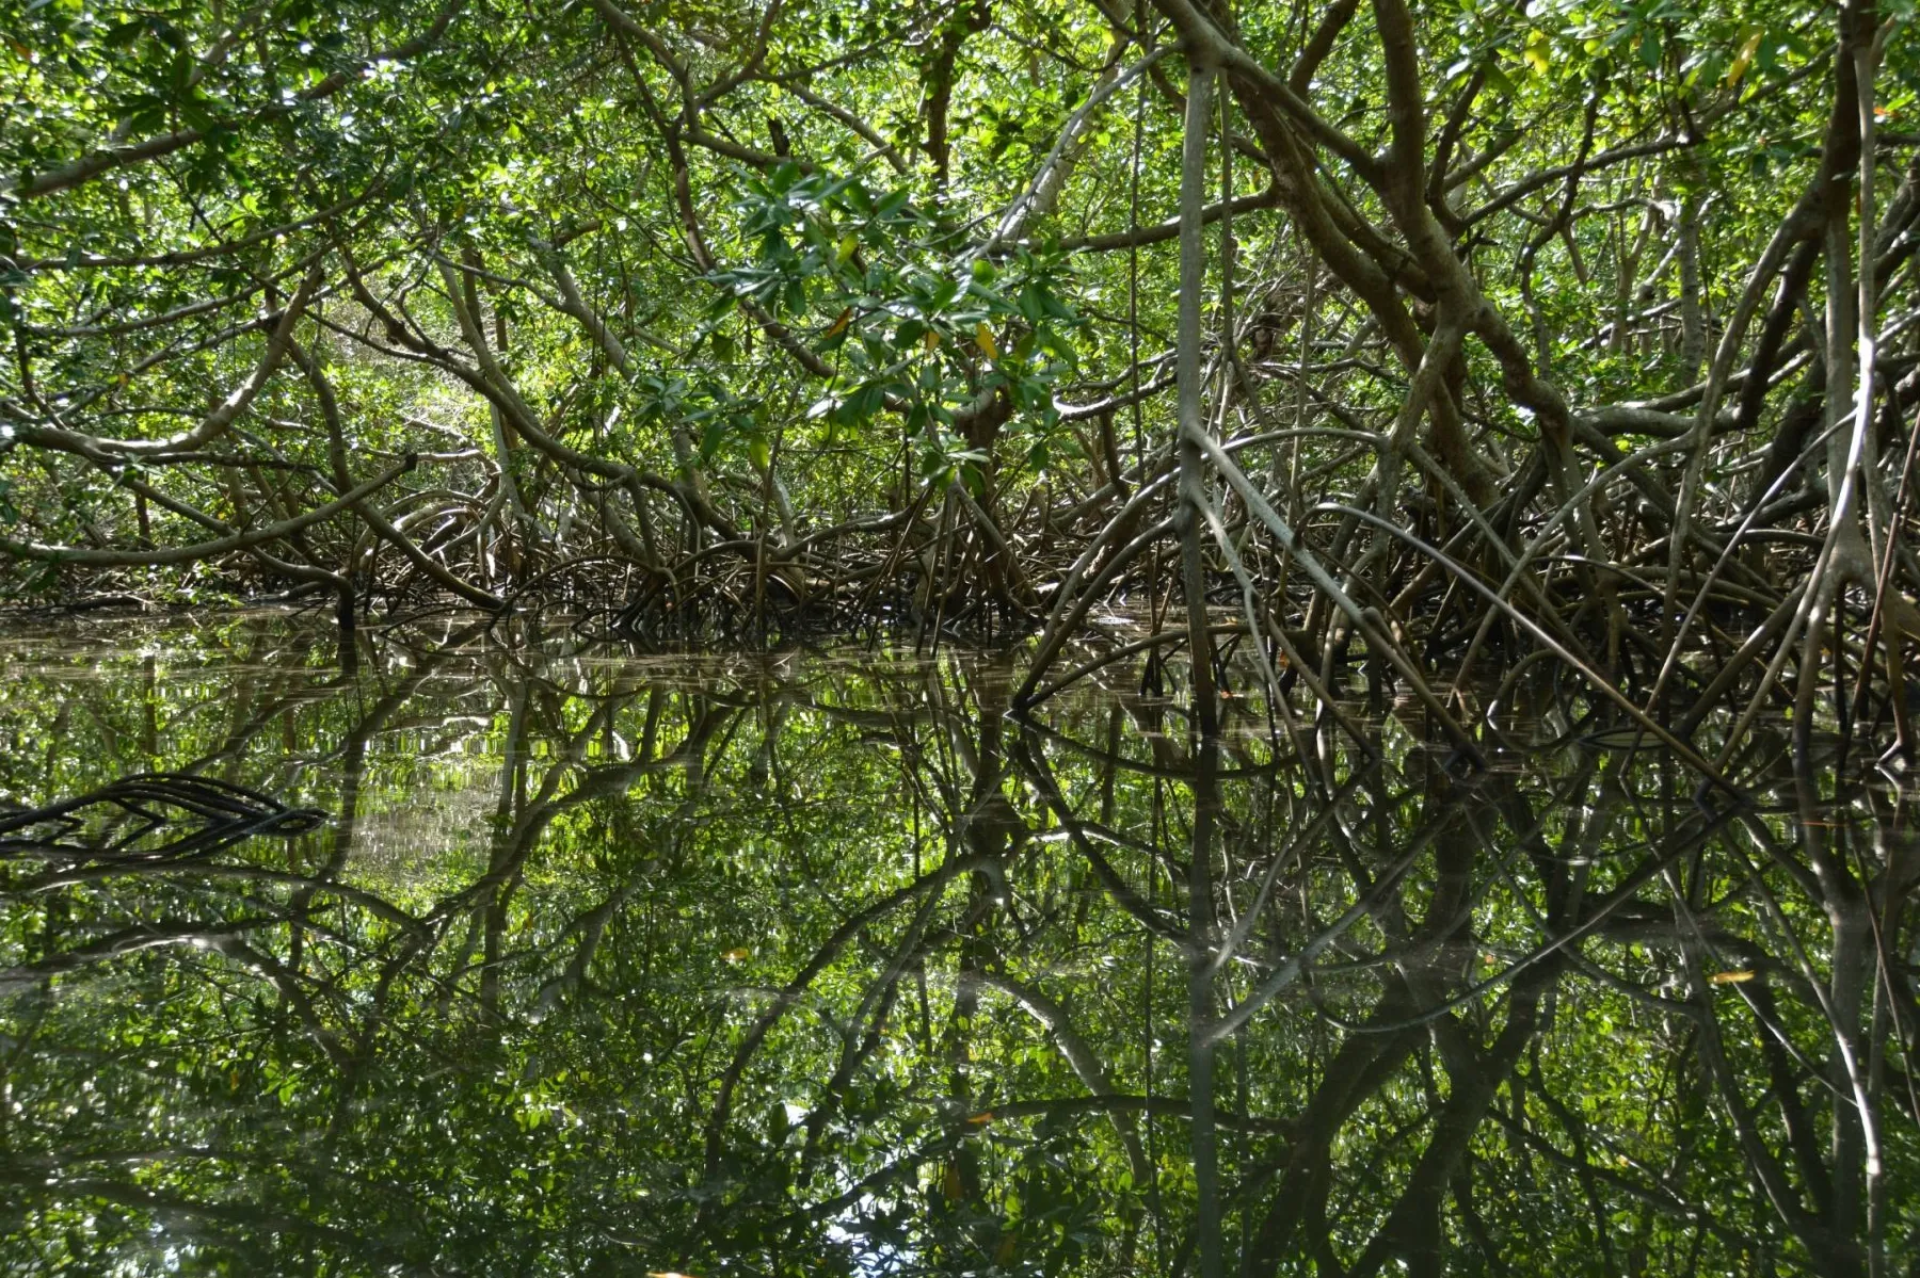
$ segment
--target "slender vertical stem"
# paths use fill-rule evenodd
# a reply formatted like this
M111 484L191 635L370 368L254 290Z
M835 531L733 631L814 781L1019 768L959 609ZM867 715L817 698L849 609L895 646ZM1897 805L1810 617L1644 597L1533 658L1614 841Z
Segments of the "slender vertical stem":
M1201 357L1203 292L1206 268L1203 213L1206 197L1206 163L1214 74L1211 68L1195 65L1190 70L1183 146L1180 203L1180 284L1176 346L1179 487L1175 524L1182 543L1183 582L1187 605L1195 722L1204 738L1218 734L1211 640L1206 619L1205 571L1202 556L1205 460L1198 438L1205 430Z
M1211 67L1190 62L1183 146L1180 203L1180 278L1176 362L1180 496L1175 518L1181 538L1193 686L1194 722L1200 733L1194 791L1195 807L1190 854L1189 907L1195 948L1189 972L1189 1100L1192 1108L1191 1139L1197 1198L1195 1229L1199 1278L1220 1278L1222 1267L1212 1045L1207 1031L1212 1019L1212 983L1209 959L1214 928L1211 880L1211 844L1219 742L1202 547L1206 460L1198 440L1206 430L1200 353L1203 292L1206 268L1203 217L1214 73Z
M1139 245L1137 241L1140 209L1140 174L1146 83L1144 77L1137 86L1133 123L1129 176L1128 320L1134 455L1134 463L1145 483L1145 466L1144 415L1140 390L1139 312Z
M1218 738L1210 733L1199 742L1194 780L1195 805L1189 857L1189 918L1195 949L1189 959L1189 1100L1192 1108L1191 1141L1197 1199L1195 1226L1199 1278L1220 1278L1223 1272L1214 1071L1212 968L1211 957L1216 929L1211 880L1212 833L1218 798Z

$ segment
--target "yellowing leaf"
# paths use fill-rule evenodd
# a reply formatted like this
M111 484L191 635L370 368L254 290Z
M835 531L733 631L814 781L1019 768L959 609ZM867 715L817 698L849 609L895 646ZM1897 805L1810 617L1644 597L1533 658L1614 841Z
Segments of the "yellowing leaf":
M925 350L930 353L937 348L942 340L938 330L929 329L922 337L922 343Z
M853 308L849 307L842 311L826 331L825 336L829 338L837 336L846 330L850 323L853 316Z
M836 248L836 265L844 265L850 260L857 248L857 238L850 234L840 239Z
M976 325L975 336L976 343L989 359L998 359L999 355L997 344L991 328L983 321Z
M943 1192L946 1198L951 1201L957 1201L965 1197L965 1189L957 1166L950 1163L945 1168L943 1180Z
M764 470L770 465L770 447L767 441L761 438L755 438L750 441L748 450L750 459L757 468Z
M1528 65L1535 73L1544 74L1550 65L1549 42L1544 33L1536 30L1529 34L1523 56Z
M1749 36L1740 48L1725 77L1726 83L1730 85L1738 84L1753 61L1764 35L1764 31L1756 29Z
M745 960L750 956L750 950L744 946L726 951L721 957L727 962L736 964Z
M982 1125L990 1123L994 1121L995 1115L990 1111L985 1111L972 1116L967 1121L971 1124L978 1125Z
M1752 980L1756 974L1753 970L1732 970L1716 973L1709 978L1711 984L1720 985L1741 983Z

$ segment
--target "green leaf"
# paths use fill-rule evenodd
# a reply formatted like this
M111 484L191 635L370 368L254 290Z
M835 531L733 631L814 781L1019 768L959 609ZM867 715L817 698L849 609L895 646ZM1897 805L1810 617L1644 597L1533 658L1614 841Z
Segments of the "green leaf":
M1536 29L1529 33L1523 52L1523 58L1535 74L1544 75L1548 70L1551 62L1550 51L1550 43L1545 33Z

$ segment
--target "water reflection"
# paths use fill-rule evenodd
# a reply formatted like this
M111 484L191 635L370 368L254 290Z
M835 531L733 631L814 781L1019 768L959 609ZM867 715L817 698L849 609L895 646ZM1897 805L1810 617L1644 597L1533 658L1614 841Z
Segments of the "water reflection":
M1139 696L1140 668L1112 663L1030 723L1009 717L1014 661L886 656L648 660L462 622L385 634L343 676L327 639L272 619L200 631L14 636L0 651L0 797L37 806L157 769L250 786L330 819L180 859L8 855L0 868L0 1266L15 1272L698 1274L1908 1273L1920 1260L1913 1076L1915 934L1903 904L1920 870L1902 797L1882 787L1817 795L1764 746L1741 762L1754 802L1737 807L1543 684L1520 716L1488 724L1489 771L1468 775L1406 715L1350 709L1359 731L1241 699L1220 746L1194 746L1174 704Z

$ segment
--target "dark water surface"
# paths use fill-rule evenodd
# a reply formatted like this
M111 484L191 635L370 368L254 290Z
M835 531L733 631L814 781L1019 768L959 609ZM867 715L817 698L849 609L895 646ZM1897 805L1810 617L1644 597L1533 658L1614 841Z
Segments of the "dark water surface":
M1793 777L1782 741L1764 736L1737 764L1752 801L1738 806L1547 678L1507 691L1484 724L1491 770L1469 775L1407 714L1353 692L1355 733L1241 700L1219 751L1192 746L1176 702L1140 697L1140 667L1114 664L1025 722L1007 716L1015 658L857 653L664 659L448 621L363 639L356 670L342 675L332 632L282 617L189 626L106 624L0 637L0 801L39 807L154 770L234 783L318 816L279 816L242 797L230 831L148 796L155 829L104 803L0 843L0 1273L505 1274L1908 1274L1920 1263L1920 1144L1915 1135L1915 929L1903 904L1920 868L1910 803L1893 783Z

